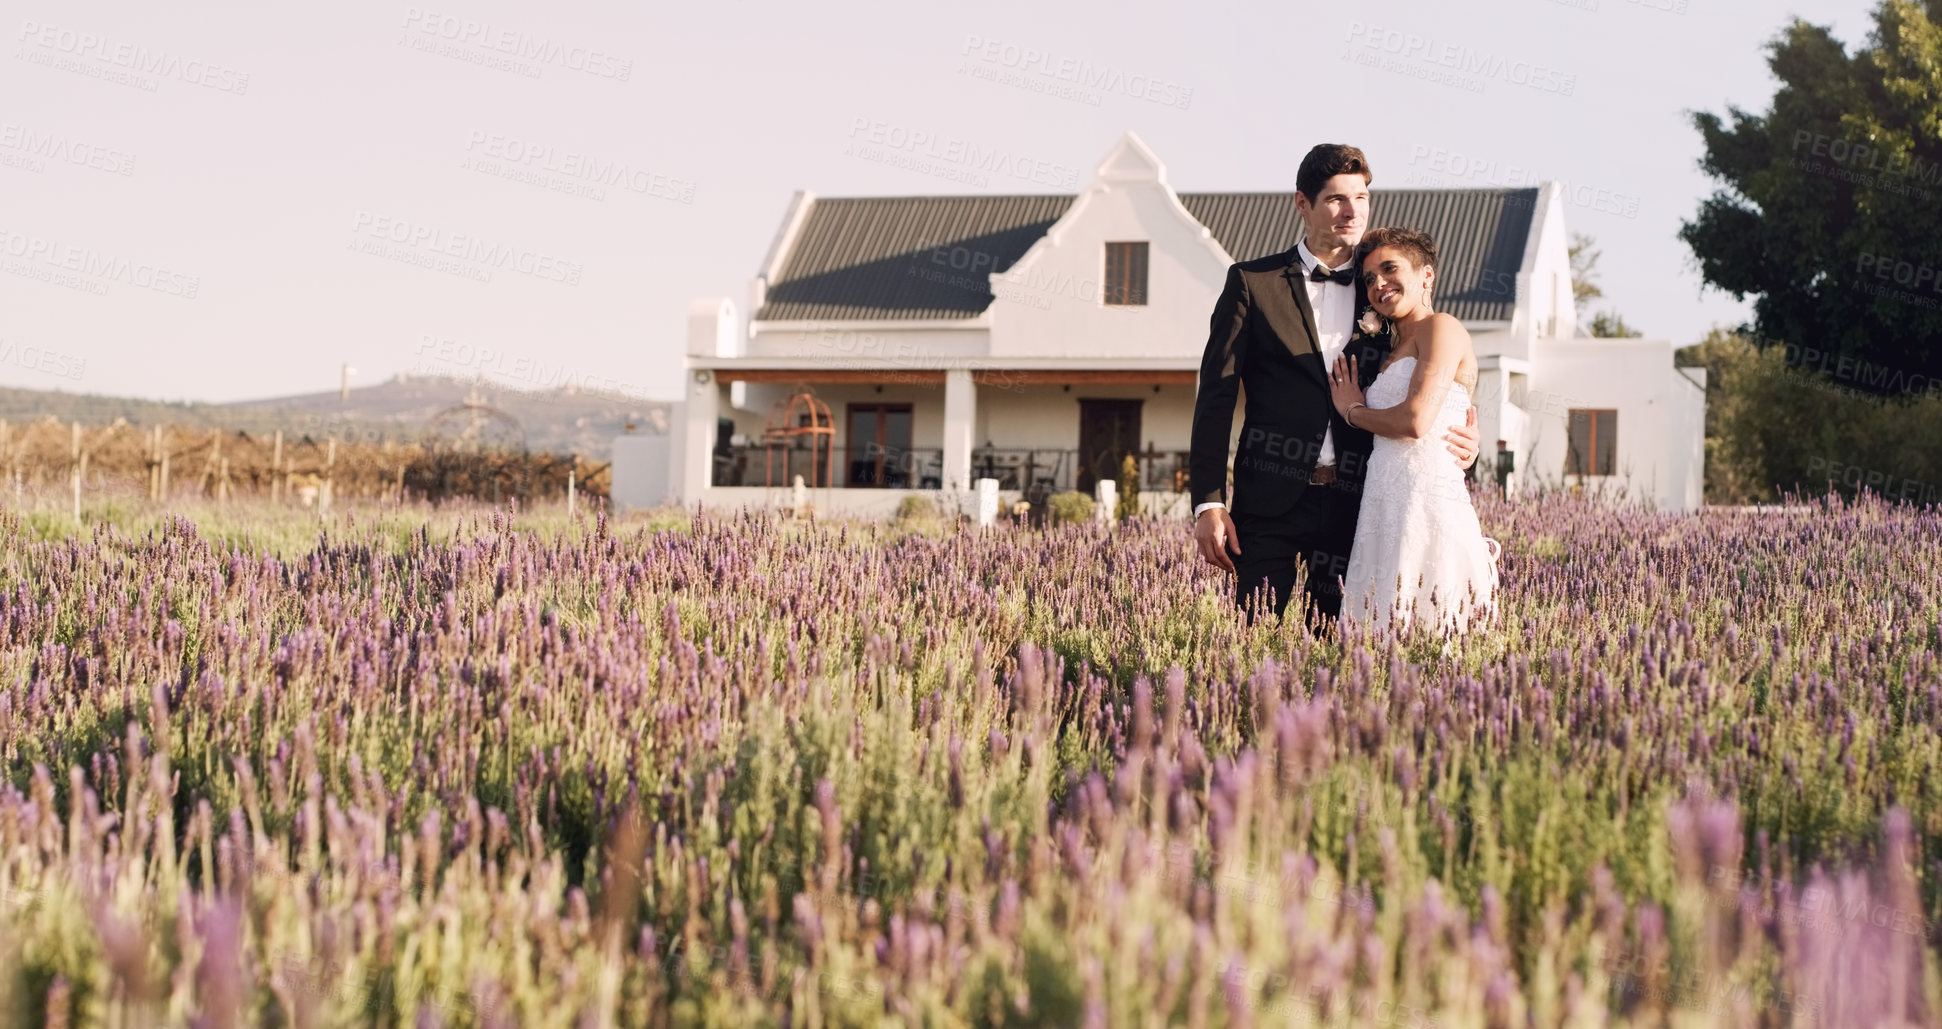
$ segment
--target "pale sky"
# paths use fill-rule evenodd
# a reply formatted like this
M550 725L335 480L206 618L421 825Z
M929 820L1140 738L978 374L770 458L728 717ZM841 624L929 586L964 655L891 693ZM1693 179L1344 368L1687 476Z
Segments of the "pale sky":
M0 50L0 385L219 402L336 388L345 361L365 385L411 370L486 374L517 386L578 382L654 398L679 396L686 307L699 295L743 297L797 188L823 196L1067 192L1066 170L1082 185L1122 132L1138 132L1182 191L1288 190L1307 147L1332 140L1364 147L1383 186L1571 184L1566 224L1597 239L1605 301L1648 335L1685 343L1746 315L1740 304L1702 287L1676 231L1708 191L1687 110L1765 109L1773 90L1762 48L1793 15L1828 25L1853 49L1872 26L1865 0L1505 0L1339 4L626 2L362 1L310 5L14 0ZM874 131L926 139L929 154L996 147L1011 170L915 170L844 153L854 137Z

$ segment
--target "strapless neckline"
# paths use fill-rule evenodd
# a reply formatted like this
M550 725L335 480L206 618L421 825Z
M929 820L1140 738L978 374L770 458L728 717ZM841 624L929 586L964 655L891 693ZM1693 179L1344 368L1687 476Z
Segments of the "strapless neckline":
M1419 359L1414 355L1408 355L1397 359L1386 367L1380 370L1377 377L1379 378L1400 367L1406 362L1415 362ZM1463 389L1466 395L1469 395L1469 389L1459 381L1452 380L1451 385L1456 388Z

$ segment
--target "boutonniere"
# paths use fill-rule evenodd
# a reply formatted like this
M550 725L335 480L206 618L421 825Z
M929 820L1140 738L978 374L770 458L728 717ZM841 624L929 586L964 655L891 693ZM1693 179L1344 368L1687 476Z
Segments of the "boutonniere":
M1384 328L1381 316L1373 309L1368 309L1363 312L1357 324L1362 334L1372 336L1380 334Z

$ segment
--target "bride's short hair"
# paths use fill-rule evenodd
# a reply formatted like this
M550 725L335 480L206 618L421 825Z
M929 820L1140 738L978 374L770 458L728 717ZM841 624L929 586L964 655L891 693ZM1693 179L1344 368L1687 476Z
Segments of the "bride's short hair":
M1371 253L1382 247L1393 247L1403 251L1415 268L1434 267L1437 263L1436 245L1432 237L1426 233L1399 227L1384 227L1370 230L1358 244L1355 261L1358 271Z

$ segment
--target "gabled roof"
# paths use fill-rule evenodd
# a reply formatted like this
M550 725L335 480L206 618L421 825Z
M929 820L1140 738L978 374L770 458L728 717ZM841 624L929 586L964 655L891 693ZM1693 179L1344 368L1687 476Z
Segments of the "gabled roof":
M1454 189L1372 190L1371 227L1398 226L1425 232L1436 241L1439 261L1434 308L1466 321L1509 321L1515 308L1515 277L1521 268L1539 193L1537 188L1518 189ZM1294 246L1302 231L1292 192L1278 193L1179 193L1180 200L1238 262L1280 252Z
M1071 207L1074 196L969 196L816 199L769 286L756 320L906 320L972 318L983 312L993 300L986 276L1007 270ZM1376 225L1403 225L1430 233L1441 252L1436 306L1466 321L1510 321L1515 302L1515 276L1521 268L1539 193L1534 189L1375 190L1372 221ZM1180 193L1179 200L1237 262L1284 251L1294 245L1300 230L1292 192L1280 193Z
M993 299L986 276L1009 268L1073 203L1075 196L970 196L815 199L756 316L758 320L898 320L971 318L982 312Z

